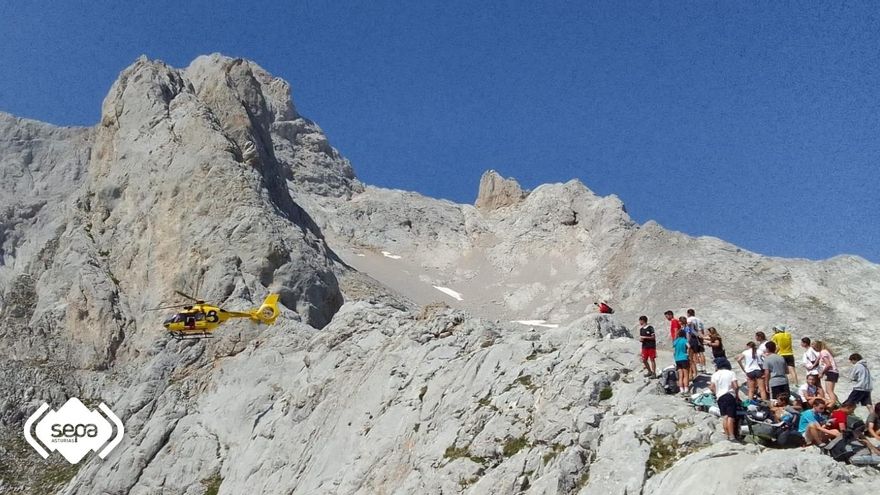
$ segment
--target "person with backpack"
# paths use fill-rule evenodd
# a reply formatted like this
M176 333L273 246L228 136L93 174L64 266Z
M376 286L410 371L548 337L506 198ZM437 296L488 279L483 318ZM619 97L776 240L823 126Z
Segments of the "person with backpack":
M689 373L692 378L696 377L699 370L697 365L699 361L700 350L704 352L704 348L700 337L695 328L688 324L686 317L683 316L679 318L680 327L684 330L688 345L688 357L690 365Z
M691 334L696 336L692 343L692 346L694 350L694 356L696 360L697 371L702 373L706 372L705 353L704 341L706 336L704 326L702 320L695 316L695 309L689 309L686 311L687 315L686 320L687 326L691 328Z
M688 344L684 330L679 330L675 340L673 342L674 357L678 378L678 385L682 395L687 396L690 380L690 373L689 350Z
M822 341L814 341L812 344L813 349L819 353L819 378L824 378L825 384L825 391L830 404L834 405L838 402L838 398L834 392L835 386L839 379L839 372L833 355L827 345Z
M762 400L767 400L767 391L764 385L763 358L757 351L757 345L751 341L746 344L748 348L737 356L736 359L740 367L745 374L747 379L748 393L748 399L751 400L755 398L756 388Z
M738 390L739 386L735 374L731 369L730 363L725 358L725 363L721 363L718 370L714 372L711 378L709 386L710 390L715 394L722 421L722 427L728 441L738 442L735 422L737 405L739 403Z
M639 316L639 339L641 343L641 356L643 364L647 372L646 376L650 378L656 378L656 338L654 328L648 324L647 316Z
M867 406L869 415L872 411L872 402L871 398L872 384L872 378L866 362L859 353L854 353L850 355L849 360L853 366L850 377L855 383L847 401Z
M787 366L790 383L797 387L798 381L792 345L792 337L785 325L773 326L774 335L770 338L776 345L778 355L783 358Z

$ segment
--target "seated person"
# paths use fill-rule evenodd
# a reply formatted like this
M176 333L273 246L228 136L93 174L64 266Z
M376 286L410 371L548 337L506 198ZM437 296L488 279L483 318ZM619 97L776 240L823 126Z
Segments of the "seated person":
M826 400L826 395L819 383L819 377L816 375L808 375L807 378L806 383L799 387L798 394L804 402L811 405L814 399L818 398Z
M834 428L840 431L845 431L847 424L847 417L855 412L855 402L846 401L829 415Z
M773 416L774 421L778 422L783 421L785 416L791 414L788 412L789 406L790 407L788 395L784 394L780 394L772 404L770 409Z
M804 411L801 415L798 427L798 431L803 437L806 445L816 444L817 445L825 444L832 439L842 435L839 430L833 429L826 425L828 419L825 415L825 411L826 405L824 400L820 399L814 399L812 409Z
M866 421L867 429L867 436L872 439L876 441L880 441L880 401L874 405L872 413L868 416Z

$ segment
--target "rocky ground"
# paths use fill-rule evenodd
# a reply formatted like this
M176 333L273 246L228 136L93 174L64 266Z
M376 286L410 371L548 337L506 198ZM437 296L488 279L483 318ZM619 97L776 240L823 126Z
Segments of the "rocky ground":
M875 317L880 309L880 267L851 255L820 262L766 258L712 238L694 238L631 220L617 197L598 197L577 180L528 190L492 171L483 176L474 207L365 185L316 124L299 115L290 98L290 87L252 62L215 55L197 58L186 70L142 58L121 73L104 102L101 122L93 128L67 129L0 114L0 342L0 493L130 494L359 493L587 494L681 493L702 487L714 493L793 493L820 486L844 493L866 492L877 480L877 471L838 464L812 450L778 451L723 441L717 418L695 411L680 398L658 394L656 383L641 376L637 343L626 328L646 313L663 336L662 310L695 307L707 323L718 326L733 351L757 329L786 322L796 333L830 340L839 356L858 350L877 363ZM44 462L21 439L22 422L45 401L56 408L73 395L92 406L105 401L127 425L123 442L105 461L93 455L74 467L54 455ZM252 307L270 291L280 293L284 313L272 328L237 322L223 325L210 340L180 342L169 338L154 307L174 300L174 290L197 291L233 311ZM612 318L592 314L592 300L606 298L619 310Z

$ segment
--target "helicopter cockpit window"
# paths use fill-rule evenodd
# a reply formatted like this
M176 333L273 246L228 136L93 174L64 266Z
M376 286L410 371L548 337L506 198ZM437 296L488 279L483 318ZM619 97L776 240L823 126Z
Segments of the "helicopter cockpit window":
M197 321L203 321L205 318L205 313L201 312L197 312L199 313L196 313L195 317Z
M178 314L174 314L166 319L163 324L168 324L175 323L179 321L180 321L180 315Z

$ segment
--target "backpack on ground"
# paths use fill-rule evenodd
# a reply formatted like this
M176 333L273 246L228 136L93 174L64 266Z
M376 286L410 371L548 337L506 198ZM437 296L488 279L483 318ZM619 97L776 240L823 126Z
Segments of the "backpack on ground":
M672 394L679 393L677 370L673 365L662 370L658 381L658 385L662 392L666 394Z
M854 438L859 438L864 435L867 429L866 425L864 421L858 417L853 415L847 415L846 424L846 431L852 434Z
M864 445L854 439L853 435L847 431L840 436L834 439L823 447L823 451L829 455L835 460L841 462L847 462L857 453L863 449Z

